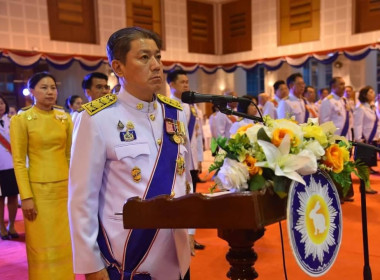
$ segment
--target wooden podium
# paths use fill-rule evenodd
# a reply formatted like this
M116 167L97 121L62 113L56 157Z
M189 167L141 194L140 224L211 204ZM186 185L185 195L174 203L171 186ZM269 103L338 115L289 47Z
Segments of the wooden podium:
M218 228L218 237L227 241L230 247L226 257L231 266L227 274L228 278L235 280L256 279L258 275L253 266L258 257L253 248L253 243L264 235L264 226L286 219L286 199L281 199L268 189L266 192L247 192L227 194L216 196L205 196L201 194L191 194L173 199L166 195L144 201L137 197L129 199L123 207L123 221L125 229L136 228L142 229L153 228Z

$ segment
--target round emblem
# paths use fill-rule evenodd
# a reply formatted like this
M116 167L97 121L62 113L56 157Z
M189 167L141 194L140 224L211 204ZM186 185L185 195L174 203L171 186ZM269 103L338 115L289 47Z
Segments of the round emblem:
M288 219L287 223L289 236L292 250L301 269L309 275L315 277L325 274L332 266L337 256L340 247L342 235L342 218L340 201L335 186L329 176L323 171L317 171L315 174L303 176L306 186L298 182L292 182L288 196Z
M141 181L141 169L137 167L134 167L131 172L132 176L134 181L137 182Z

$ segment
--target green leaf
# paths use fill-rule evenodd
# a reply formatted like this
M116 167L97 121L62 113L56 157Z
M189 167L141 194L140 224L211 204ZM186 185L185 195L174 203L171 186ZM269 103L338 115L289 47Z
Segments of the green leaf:
M258 131L257 135L257 139L260 140L266 141L267 142L271 142L271 140L267 134L266 133L264 129L265 128L260 128Z
M251 191L255 191L260 190L264 187L266 179L261 175L257 174L255 176L251 178L249 185L249 188Z
M212 137L210 147L211 148L211 152L214 154L216 151L218 146L217 141L214 137L213 139Z

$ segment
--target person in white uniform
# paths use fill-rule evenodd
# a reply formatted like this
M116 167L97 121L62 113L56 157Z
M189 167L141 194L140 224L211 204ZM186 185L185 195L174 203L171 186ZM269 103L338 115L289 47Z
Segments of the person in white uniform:
M273 86L274 90L274 98L271 100L275 106L276 109L276 111L281 100L287 98L289 94L289 90L284 80L279 80L275 82ZM277 111L276 114L277 116Z
M142 279L173 280L184 279L190 264L190 250L187 229L131 230L124 230L122 216L114 214L122 212L124 203L130 198L136 196L146 199L164 194L180 197L191 191L190 160L190 146L187 138L186 117L179 102L158 94L163 85L163 66L161 60L161 41L157 34L139 27L129 27L118 30L110 36L107 45L108 60L121 85L118 95L108 94L82 106L86 109L79 115L73 134L72 153L69 180L69 216L74 258L74 271L78 274L85 274L87 279Z
M82 88L85 95L89 102L107 94L110 92L110 86L106 83L108 83L108 76L103 73L99 72L93 72L88 74L84 77L84 78L82 82ZM75 124L78 114L78 112L82 111L82 108L71 113L72 120L74 124Z
M379 121L376 113L376 109L374 104L375 98L375 92L371 86L366 86L360 90L359 95L359 102L356 107L353 114L354 131L355 141L358 142L362 142L376 146L379 141ZM377 165L377 154L374 150L363 148L359 146L355 148L355 159L361 159L370 168ZM378 192L367 186L366 191L367 194L375 194Z
M260 93L258 96L258 101L259 107L261 110L263 116L268 115L273 119L275 119L277 118L277 114L275 105L274 104L270 99L270 97L268 93Z
M316 97L316 95L315 88L311 86L306 86L304 94L304 98L306 101L306 108L309 112L310 117L314 118L318 118L318 108L315 103Z
M335 134L340 135L345 137L349 140L352 140L352 134L350 125L351 121L350 107L347 101L343 96L345 89L345 81L340 77L333 77L330 83L331 92L321 103L319 110L319 123L322 124L329 121L333 122L337 129ZM352 202L354 193L353 189L352 184L345 198L340 192L341 201L347 201Z
M294 73L287 78L287 85L289 89L289 94L288 98L282 99L277 109L277 115L279 119L294 117L298 123L305 123L309 117L309 113L306 109L306 102L303 98L303 94L305 89L305 85L303 77L300 73Z
M203 151L202 126L201 113L196 104L189 104L183 103L181 99L182 93L189 90L189 82L186 71L180 70L175 70L167 73L167 81L170 87L171 98L181 103L186 116L187 120L186 124L188 128L190 142L192 161L192 166L190 173L192 178L193 186L193 191L195 194L197 184L200 180L199 175L202 171ZM190 229L190 237L192 241L191 244L193 244L194 248L199 250L203 250L206 246L194 240L195 231ZM195 255L194 250L192 250L192 254Z

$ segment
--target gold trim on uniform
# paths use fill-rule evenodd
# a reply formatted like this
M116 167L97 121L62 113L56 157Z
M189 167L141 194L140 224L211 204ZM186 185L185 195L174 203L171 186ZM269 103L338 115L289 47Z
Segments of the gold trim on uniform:
M171 191L170 198L174 198L175 196L175 192L173 191Z
M153 105L153 107L156 111L157 107L157 102L154 102Z
M194 106L192 105L190 105L191 112L193 115L193 116L197 117L197 112Z
M157 144L160 145L161 145L162 141L159 137L156 141Z
M142 110L144 106L143 103L138 103L136 106L136 107L138 110Z
M133 130L134 129L134 125L132 121L128 121L126 124L127 129Z
M176 134L175 134L171 137L172 139L176 144L180 144L182 141L180 136Z
M151 121L154 121L155 119L155 115L154 114L150 114L149 118L150 118Z
M117 96L113 94L107 94L103 96L94 100L83 105L82 104L82 108L84 108L90 116L91 116L102 110L107 107L113 104L117 101Z
M180 110L184 110L183 109L180 103L180 102L165 96L160 94L157 94L157 96L158 100L159 100L164 103L176 108Z
M142 177L141 176L141 169L138 167L134 167L131 172L133 179L136 182L140 182Z
M183 175L183 174L185 171L185 161L184 157L180 156L179 156L176 161L177 165L176 170L178 175Z

